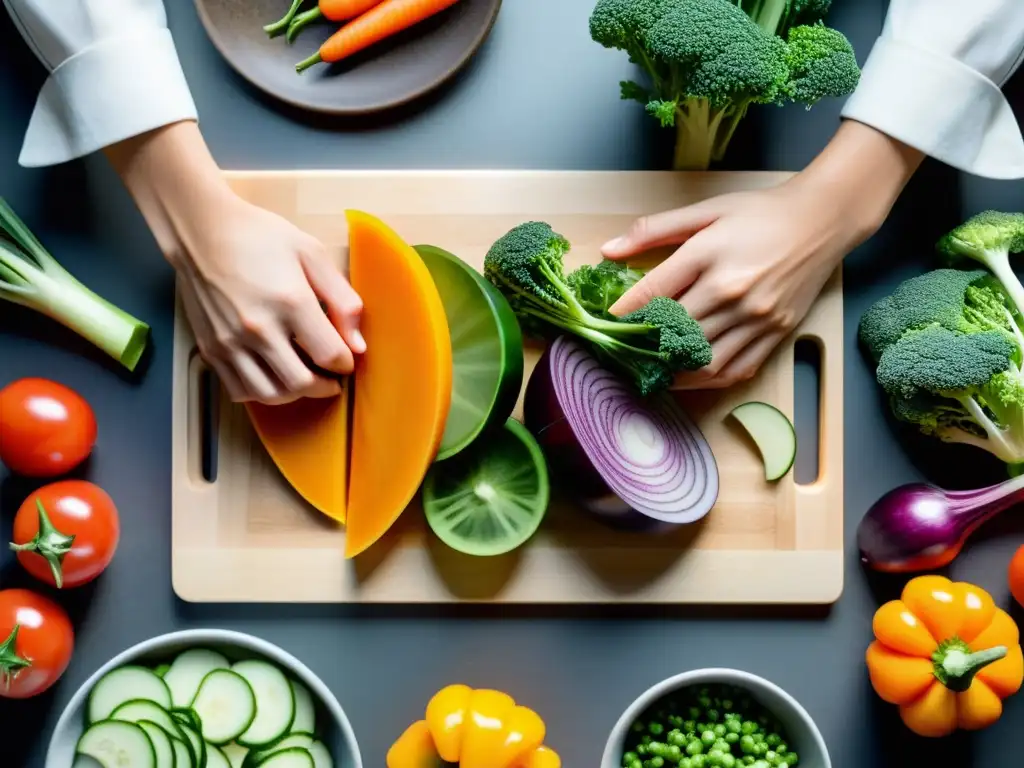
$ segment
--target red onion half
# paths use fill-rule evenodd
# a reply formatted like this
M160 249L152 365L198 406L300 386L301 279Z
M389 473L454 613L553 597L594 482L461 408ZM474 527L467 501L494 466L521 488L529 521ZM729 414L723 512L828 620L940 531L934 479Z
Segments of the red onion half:
M554 479L571 492L573 499L587 510L617 527L649 529L692 523L705 516L715 504L720 487L716 461L704 435L668 392L641 399L619 377L603 368L596 359L577 342L563 335L550 343L528 382L524 408L525 422L543 448Z

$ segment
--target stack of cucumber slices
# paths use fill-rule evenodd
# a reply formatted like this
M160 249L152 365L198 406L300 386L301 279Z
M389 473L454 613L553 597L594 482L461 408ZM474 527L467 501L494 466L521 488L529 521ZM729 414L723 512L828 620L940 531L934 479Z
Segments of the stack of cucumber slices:
M222 654L205 648L182 651L171 663L154 669L133 665L119 667L101 678L90 693L86 708L86 727L76 746L76 768L292 768L333 768L333 759L324 744L316 738L315 707L310 692L276 666L263 660L245 660L232 664Z

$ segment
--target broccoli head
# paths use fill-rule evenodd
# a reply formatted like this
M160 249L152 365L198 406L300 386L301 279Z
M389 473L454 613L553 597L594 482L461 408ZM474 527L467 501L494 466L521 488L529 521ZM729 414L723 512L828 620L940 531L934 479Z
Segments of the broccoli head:
M1010 265L1009 255L1024 252L1024 213L1009 213L994 211L985 211L972 217L940 239L937 245L938 252L954 264L964 260L974 260L989 269L1002 283L1018 309L1024 309L1024 289Z
M791 28L788 33L785 59L789 75L785 88L786 95L794 101L806 104L808 108L823 98L843 96L853 91L859 82L860 71L853 48L846 37L839 32L819 22L812 25L802 25Z
M624 50L645 72L648 84L627 81L620 84L622 98L640 101L661 125L677 129L675 169L706 169L713 161L722 160L739 122L752 104L778 104L796 100L809 106L825 96L841 96L852 91L859 78L859 69L847 38L819 23L829 5L825 0L758 0L746 3L736 0L598 0L590 18L590 36L604 47Z
M901 419L914 423L925 432L950 442L959 442L983 448L1010 465L1024 461L1024 381L1020 369L1023 350L1013 336L996 330L967 333L952 331L937 324L907 333L883 352L876 373L879 383L892 399L894 413Z
M609 310L627 290L637 283L643 277L643 272L632 268L621 262L605 260L596 265L582 265L567 276L567 282L587 311L600 317L609 317Z
M593 294L598 279L609 292L624 293L632 276L620 267L600 266L564 275L564 257L569 249L568 241L544 222L531 221L515 227L495 242L485 256L484 276L505 295L516 314L525 333L543 338L563 333L576 335L608 366L627 376L642 396L665 389L678 371L696 369L710 363L711 348L700 327L678 302L668 299L655 299L624 318L615 318L601 307L609 297Z

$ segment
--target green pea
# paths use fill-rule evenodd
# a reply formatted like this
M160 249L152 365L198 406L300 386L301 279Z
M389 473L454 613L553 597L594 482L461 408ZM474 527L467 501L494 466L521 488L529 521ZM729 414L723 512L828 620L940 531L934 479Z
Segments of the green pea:
M718 721L720 717L720 713L718 709L710 708L707 713L708 720L713 723Z
M721 723L715 725L712 729L716 736L720 738L724 736L727 732L727 729L725 725Z
M668 735L668 743L673 746L684 747L687 742L686 736L680 730L673 730Z
M691 757L691 762L692 768L706 768L706 758L703 754L699 754Z
M668 746L664 755L663 756L673 763L678 763L682 756L682 748L678 745L673 744Z
M737 743L740 739L739 734L730 732L725 735L724 740L729 744L733 744Z
M766 761L762 760L758 760L752 764L753 768L772 768Z
M663 757L657 756L648 760L645 764L645 768L663 768L665 763Z
M694 733L696 729L696 722L691 719L683 722L682 729L685 733L690 734Z
M780 755L785 755L788 751L788 745L784 742L780 742L775 748L776 753Z
M682 758L679 763L679 768L693 768L691 759L687 757L688 758Z
M673 714L668 717L668 721L670 725L674 728L681 728L683 723L683 719L680 715Z
M717 739L712 746L712 749L717 749L723 752L730 752L730 747L728 742L723 739Z
M785 755L785 761L788 766L795 766L798 762L798 758L797 753L790 752Z
M721 703L722 708L726 710L732 710L734 705L733 701L728 698L724 698Z
M642 732L646 729L642 721L637 720L631 725L631 730L635 732Z
M770 746L776 746L781 743L781 739L778 733L773 732L766 737L766 743Z
M628 766L631 763L637 760L639 758L635 752L626 752L623 756L623 763Z
M729 753L723 755L721 762L721 768L735 768L737 762L735 757Z
M657 736L662 734L664 730L664 726L659 722L651 722L648 727L648 731L653 735Z
M704 730L701 734L700 738L705 746L709 747L716 741L716 737L713 731L709 730Z
M703 751L703 743L698 739L694 739L687 744L685 751L690 756L695 756L701 754Z
M773 765L777 765L777 753L773 750L769 750L765 753L764 757L766 761Z
M747 754L753 754L756 744L752 736L748 735L743 735L740 740L740 747L743 752Z
M742 727L741 721L737 718L728 718L725 723L724 726L727 732L737 734L741 733Z
M745 720L741 725L741 734L751 734L755 733L758 729L757 724L749 720Z
M696 720L700 718L703 714L700 708L691 706L688 711L690 721L691 720Z
M751 755L747 755L742 758L742 763L745 765L751 765L755 762L756 758Z

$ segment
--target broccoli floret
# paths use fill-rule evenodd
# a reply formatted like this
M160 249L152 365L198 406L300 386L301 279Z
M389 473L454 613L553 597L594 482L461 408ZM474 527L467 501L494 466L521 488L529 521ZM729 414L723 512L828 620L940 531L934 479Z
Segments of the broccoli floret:
M591 313L601 317L609 317L609 310L627 290L637 283L643 277L643 272L632 268L623 263L609 260L604 260L596 265L582 265L567 276L567 281L582 305Z
M809 108L823 98L843 96L853 91L860 80L860 69L853 49L846 37L839 32L819 22L812 25L803 25L794 27L788 31L785 59L790 75L785 87L787 96L794 101L804 103Z
M1024 309L1024 288L1011 267L1009 255L1024 252L1024 213L1007 213L995 211L985 211L972 217L943 237L937 244L938 252L954 263L966 259L977 261L990 270L1000 281L1018 309Z
M898 341L906 332L936 324L949 330L969 333L1000 328L1013 335L1020 333L1011 301L998 281L984 270L937 269L909 279L900 284L893 293L872 305L862 316L859 325L859 337L873 359L877 362L886 348Z
M925 432L950 442L960 442L986 449L1006 463L1014 464L1024 460L1024 381L1020 369L1022 349L1013 336L998 330L964 333L952 331L937 324L907 333L883 352L876 373L880 385L893 399L893 411L898 417L916 424Z
M700 327L678 302L666 298L656 299L624 318L591 314L579 299L564 272L564 257L569 249L568 241L544 222L532 221L517 226L503 236L489 249L484 262L484 274L506 297L516 314L525 333L541 337L570 333L582 339L606 365L629 377L642 396L666 389L677 371L698 369L711 361L711 348Z
M841 34L818 23L829 5L822 0L768 0L738 3L731 0L598 0L590 19L591 38L605 47L624 50L646 73L648 85L631 81L621 82L621 97L640 102L663 127L675 127L677 134L674 168L703 170L724 157L737 126L752 104L779 104L795 100L810 106L823 97L845 95L855 88L860 72L848 41Z

